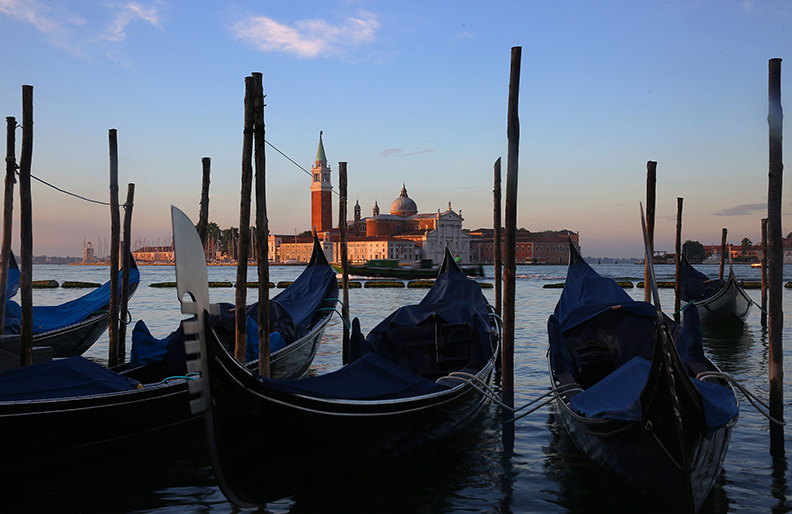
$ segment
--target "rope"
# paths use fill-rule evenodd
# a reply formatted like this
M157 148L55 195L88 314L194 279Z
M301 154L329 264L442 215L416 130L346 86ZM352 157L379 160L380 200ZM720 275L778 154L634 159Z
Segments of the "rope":
M172 380L182 379L185 380L197 380L200 374L196 372L186 374L182 375L170 376L162 379L161 383L167 383Z
M60 188L37 177L31 174L30 176L34 179L62 193L81 199L85 201L102 205L108 206L111 204L108 202L104 202L91 199L82 196L65 190ZM123 206L126 207L126 204Z
M734 378L726 373L711 371L700 372L695 378L702 381L708 378L716 378L724 380L732 384L746 396L746 398L757 411L771 422L782 426L786 425L785 421L776 419L769 414L770 407L755 395L749 391ZM759 407L760 404L762 408Z
M311 172L307 170L291 158L279 149L272 144L272 143L265 139L265 143L268 145L288 160L304 172L310 176L312 176ZM332 192L340 197L340 193L333 188L331 188Z

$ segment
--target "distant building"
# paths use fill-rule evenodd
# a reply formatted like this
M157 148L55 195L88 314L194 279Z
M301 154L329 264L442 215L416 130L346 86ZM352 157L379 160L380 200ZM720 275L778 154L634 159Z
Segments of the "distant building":
M91 242L87 242L84 247L83 259L83 263L90 263L95 262L94 250Z
M133 257L137 263L171 263L175 262L173 245L168 246L147 246L136 249L132 253Z
M569 239L571 238L579 251L580 249L578 233L565 229L560 231L553 231L533 232L522 230L516 231L515 252L515 259L517 264L569 264ZM470 232L471 240L471 250L474 262L484 264L494 264L494 229L481 228ZM501 256L504 250L505 236L503 236L501 244Z
M492 229L487 237L483 228L473 235L464 230L462 212L453 210L449 201L447 210L421 214L416 203L409 195L404 183L400 194L391 204L389 213L382 213L376 199L369 217L362 217L359 200L353 206L354 218L347 222L347 252L349 263L362 263L371 259L395 259L408 262L430 259L437 263L442 261L446 248L462 263L492 263ZM311 193L311 222L323 244L328 260L340 262L339 229L332 226L332 192L331 175L320 131L319 144L312 172ZM517 247L518 262L566 263L569 259L567 238L571 235L577 244L578 234L566 230L558 232L519 232ZM271 234L269 238L269 258L271 262L286 263L306 263L311 254L312 238ZM485 243L488 236L491 243Z

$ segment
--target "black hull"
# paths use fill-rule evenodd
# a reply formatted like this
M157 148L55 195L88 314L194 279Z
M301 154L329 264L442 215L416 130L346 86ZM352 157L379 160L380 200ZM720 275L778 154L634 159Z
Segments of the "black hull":
M200 416L191 414L188 380L176 379L166 383L151 383L142 388L130 391L60 399L0 402L0 424L5 440L15 442L6 446L0 466L0 473L4 474L25 467L32 469L59 460L78 457L88 452L135 442L190 423L200 426ZM332 316L331 312L304 337L272 355L271 372L274 377L288 379L301 377L311 365L326 326ZM145 372L141 368L131 369L120 367L120 374L130 376ZM249 363L248 366L257 368L257 363Z
M52 357L58 358L81 355L91 347L102 335L108 329L109 321L107 312L108 306L101 311L91 315L82 321L57 329L39 333L33 335L33 347L52 347ZM0 335L0 342L16 343L18 345L20 338L19 334L11 334L9 335ZM132 284L127 298L131 299L135 292L138 284Z
M468 385L460 385L447 391L404 400L358 401L314 398L272 391L254 391L256 380L217 343L208 343L209 373L213 397L210 430L217 444L216 451L223 477L219 480L224 493L240 505L264 504L337 479L379 468L387 463L411 457L456 434L468 426L482 410L486 400ZM494 364L494 359L477 376L488 382Z

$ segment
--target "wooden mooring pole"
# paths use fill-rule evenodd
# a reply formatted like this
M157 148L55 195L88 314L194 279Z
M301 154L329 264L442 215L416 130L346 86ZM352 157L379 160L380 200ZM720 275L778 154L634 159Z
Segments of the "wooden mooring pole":
M266 195L266 156L265 152L266 144L265 137L263 80L261 72L252 73L254 85L254 144L256 215L256 226L255 231L256 239L259 307L258 311L259 373L262 377L270 378L270 361L269 290L269 271L268 238L269 234Z
M783 115L781 103L781 59L770 59L769 64L769 110L768 114L769 134L768 214L767 219L768 254L768 321L769 361L768 365L769 377L769 397L770 415L777 420L783 420L783 241L781 220L782 204L782 178L783 174L782 141ZM780 456L784 453L783 427L772 422L770 426L771 442L770 449L771 455Z
M122 363L126 361L126 352L125 347L128 312L129 289L131 258L132 247L131 246L131 227L135 185L129 182L128 187L126 200L124 204L123 238L122 269L122 277L120 303L119 341L119 361Z
M502 363L502 402L513 409L514 403L514 358L515 312L516 236L517 212L517 200L519 145L519 112L518 108L521 58L521 47L512 47L508 104L508 122L507 126L508 150L506 189L505 220L506 237L504 252L504 295L503 318ZM504 427L504 437L509 434L509 439L513 445L514 424L509 422L510 428ZM505 414L511 419L511 414Z
M114 366L119 364L119 282L118 278L120 237L120 217L118 196L119 192L118 183L118 162L117 129L109 129L110 185L111 242L110 255L110 296L108 312L109 322L108 334L109 338L108 366Z
M343 325L342 346L342 363L345 365L349 363L350 325L349 314L349 281L348 258L347 235L347 210L348 206L347 197L347 162L339 162L339 233L340 237L339 248L339 258L342 268L342 321Z
M20 366L32 365L32 259L33 245L32 222L31 177L31 166L33 142L33 86L23 85L23 97L22 140L19 171L20 191L20 237L21 241L20 260L20 294L21 304L20 337Z
M657 162L653 161L647 161L646 204L646 217L647 231L650 249L650 254L645 257L645 259L652 259L654 255L654 233L655 221L656 199L656 172ZM649 263L645 261L644 270L644 297L646 302L651 302L652 294L651 288L648 286L649 282L648 278L649 268Z
M767 329L767 253L768 249L767 230L767 218L763 218L761 221L761 235L762 239L761 268L761 326Z
M211 161L211 157L203 157L201 161L202 163L202 186L200 203L198 229L198 233L205 251L206 251L209 211L209 195L210 183Z
M677 199L677 219L676 228L675 251L675 293L674 314L674 318L677 323L680 321L680 308L681 304L680 293L680 276L682 249L681 241L682 225L683 198L679 197Z
M246 351L246 323L247 315L246 300L248 256L251 192L253 169L252 163L253 155L254 107L254 80L252 76L247 76L245 82L243 145L241 183L239 237L237 249L237 270L235 288L235 356L238 361L244 363Z
M0 296L0 334L4 333L6 291L8 284L8 275L11 252L11 241L13 228L13 197L16 172L15 139L16 121L15 117L7 117L7 145L3 224L2 245L0 256Z
M726 255L727 251L727 228L723 228L722 231L721 247L720 254L719 277L719 280L723 280L725 268Z
M493 240L493 249L494 253L493 258L494 262L495 286L495 309L498 316L502 315L502 225L501 176L501 159L499 156L494 165L494 184L493 195L494 199L493 222L494 227Z

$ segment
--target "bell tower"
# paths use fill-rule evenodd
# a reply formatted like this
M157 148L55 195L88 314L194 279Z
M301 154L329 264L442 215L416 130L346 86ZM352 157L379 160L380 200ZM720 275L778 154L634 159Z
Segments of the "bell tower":
M320 131L319 145L316 156L315 164L312 168L311 197L311 209L312 213L311 222L311 228L316 228L317 232L323 232L331 230L332 226L332 188L330 176L332 170L328 166L322 139L322 132Z

